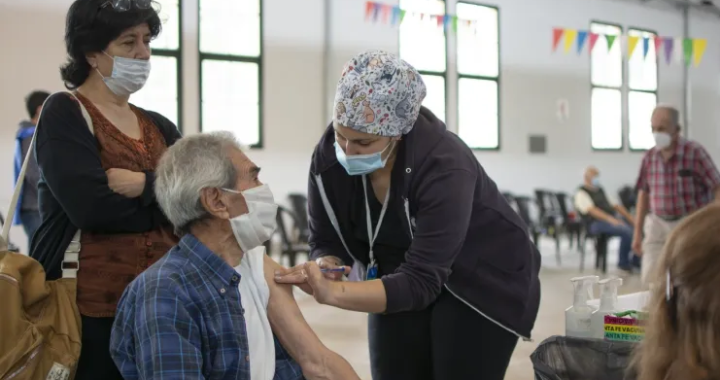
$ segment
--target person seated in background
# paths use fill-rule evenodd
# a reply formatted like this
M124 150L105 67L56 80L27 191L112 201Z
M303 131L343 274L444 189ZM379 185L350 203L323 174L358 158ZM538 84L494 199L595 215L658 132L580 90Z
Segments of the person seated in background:
M50 94L43 91L34 91L26 97L26 109L30 119L21 122L16 136L16 148L14 158L14 180L16 186L22 186L22 190L13 222L14 225L22 225L27 236L29 248L32 237L39 226L41 222L40 212L38 206L38 192L37 187L40 177L40 173L34 155L28 162L24 180L22 184L17 183L23 162L28 151L38 122L43 104Z
M231 133L221 132L195 135L181 139L163 155L156 170L155 195L159 205L182 239L160 260L145 271L128 286L119 303L111 340L111 354L125 380L165 378L239 380L300 379L359 379L348 362L323 345L306 322L293 297L291 286L277 285L273 280L274 271L283 268L265 254L263 243L269 240L275 228L277 208L271 190L258 179L259 169L243 152Z
M681 221L670 234L661 254L650 275L653 285L647 307L648 317L645 326L645 337L635 352L634 367L638 374L637 380L715 380L720 374L720 268L720 235L717 230L720 225L720 206L716 203L699 210Z
M615 237L620 237L621 241L619 252L619 269L631 272L633 267L640 268L640 258L633 254L631 263L631 247L633 235L633 229L631 225L633 217L627 209L621 204L610 201L600 183L598 169L591 166L585 170L583 184L575 195L574 200L575 209L582 215L590 234L603 234Z

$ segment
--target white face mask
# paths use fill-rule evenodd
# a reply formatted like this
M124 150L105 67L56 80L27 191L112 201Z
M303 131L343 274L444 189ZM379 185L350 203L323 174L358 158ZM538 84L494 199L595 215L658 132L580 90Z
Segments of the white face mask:
M258 247L270 239L276 228L276 219L278 207L275 203L273 195L270 189L267 185L264 185L241 192L245 199L248 207L248 213L230 219L231 228L240 247L244 252L248 252L253 249ZM231 189L222 189L225 191L236 193L241 193Z
M659 132L654 132L653 135L655 141L656 147L660 149L664 149L670 146L672 142L672 138L669 133Z
M110 77L105 77L98 71L109 89L118 96L128 96L142 89L148 79L151 68L150 60L144 60L119 57L113 57L105 53L109 57L113 59L113 69Z

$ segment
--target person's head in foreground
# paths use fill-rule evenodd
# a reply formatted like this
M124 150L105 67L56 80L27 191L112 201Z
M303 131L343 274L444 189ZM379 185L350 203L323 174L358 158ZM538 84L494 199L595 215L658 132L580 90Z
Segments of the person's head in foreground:
M337 158L350 175L368 174L384 167L389 159L396 153L397 144L401 137L411 131L418 117L422 102L426 95L426 87L420 75L415 68L396 56L382 51L371 51L360 54L345 64L337 87L334 104L333 123L335 130L335 145Z
M653 135L656 144L655 146L660 150L672 150L680 138L680 113L676 108L665 105L659 105L654 110L651 117L651 123Z
M72 91L86 84L93 86L104 83L114 95L126 98L143 87L150 74L150 41L159 35L161 30L161 23L156 9L157 3L150 0L76 0L67 13L65 40L68 62L61 67L61 75L66 87Z
M707 380L720 379L720 205L714 204L702 209L683 220L670 235L658 264L650 301L648 307L649 319L645 328L645 337L637 353L636 362L640 380Z
M156 173L155 192L159 205L179 235L192 234L216 252L225 254L236 253L223 258L233 267L238 265L242 254L260 246L270 238L275 228L277 208L271 190L259 180L260 168L245 155L235 137L230 132L218 132L189 137L180 140L166 152L159 164Z

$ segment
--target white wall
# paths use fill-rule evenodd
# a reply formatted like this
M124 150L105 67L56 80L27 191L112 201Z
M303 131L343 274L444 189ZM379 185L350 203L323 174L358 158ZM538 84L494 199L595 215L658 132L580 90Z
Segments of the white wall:
M571 191L577 185L582 169L590 163L599 166L607 187L613 189L634 180L642 154L626 152L594 152L590 149L589 60L587 56L551 54L551 27L587 29L591 19L656 30L662 35L680 36L682 31L681 17L676 10L643 7L637 4L602 0L487 0L484 4L500 6L502 80L501 85L501 150L497 152L478 152L477 157L503 189L525 194L537 187ZM323 0L264 0L264 149L252 152L251 157L264 167L262 178L275 189L277 198L284 200L288 192L305 190L310 157L313 148L328 120L323 115L323 102L330 103L335 82L344 62L361 50L377 48L397 52L398 36L396 27L364 22L365 0L332 0L332 17L330 63L326 73L323 69ZM25 115L23 97L34 89L62 90L58 69L64 58L64 17L71 0L0 0L0 130L0 185L0 207L5 215L11 191L12 163L16 125ZM720 50L715 36L720 35L720 20L692 15L691 36L710 39L703 64L691 70L692 98L690 137L702 141L716 159L720 161L720 134L714 126L719 117ZM183 115L185 135L198 132L198 101L197 0L183 0L183 74L184 84ZM660 102L682 105L682 68L660 63ZM548 154L530 156L526 151L528 134L545 134L548 138ZM570 120L560 124L555 115L555 103L558 98L570 99ZM13 229L15 243L25 244L21 229ZM329 98L323 99L323 79L328 80ZM449 96L452 110L454 96ZM451 83L450 94L456 90Z

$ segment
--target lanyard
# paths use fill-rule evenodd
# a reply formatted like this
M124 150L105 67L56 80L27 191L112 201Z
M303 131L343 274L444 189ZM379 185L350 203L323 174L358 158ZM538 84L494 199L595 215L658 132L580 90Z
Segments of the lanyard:
M367 191L367 182L366 177L364 174L362 177L365 201L366 209L366 215L367 227L369 242L369 254L370 266L374 265L374 259L373 246L379 232L384 216L386 212L389 200L390 194L390 186L388 186L387 192L384 200L381 212L379 216L377 226L373 235L372 229L372 225L369 205Z

